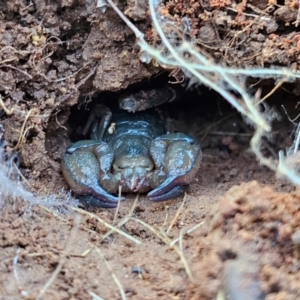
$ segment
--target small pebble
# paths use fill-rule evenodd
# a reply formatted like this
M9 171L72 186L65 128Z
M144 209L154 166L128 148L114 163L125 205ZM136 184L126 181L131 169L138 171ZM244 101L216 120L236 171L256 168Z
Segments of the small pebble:
M140 274L145 273L145 270L142 268L135 266L134 265L131 269L132 274L133 273Z
M231 170L229 174L231 177L235 177L238 173L238 170L235 168L231 169Z
M299 245L300 245L300 230L297 230L292 236L292 240L294 244Z

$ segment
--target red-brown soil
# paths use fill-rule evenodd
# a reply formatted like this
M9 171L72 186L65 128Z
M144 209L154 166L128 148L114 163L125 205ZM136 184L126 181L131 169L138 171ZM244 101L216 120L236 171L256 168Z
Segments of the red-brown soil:
M252 131L230 107L223 108L222 99L210 92L204 91L203 108L206 118L201 115L201 106L187 108L175 121L177 127L197 138L203 149L202 165L183 202L183 197L161 203L152 203L142 195L133 208L132 217L120 229L141 242L137 243L115 232L103 240L103 235L109 231L102 221L116 224L127 217L134 203L135 195L128 195L117 213L113 210L78 211L68 215L63 215L44 207L5 197L1 190L0 239L0 299L36 299L43 290L50 277L55 276L40 299L92 299L91 292L104 299L121 299L121 289L128 299L217 299L260 299L275 300L300 299L300 280L299 223L300 197L295 188L258 163L255 157L248 149ZM159 74L164 70L140 63L134 35L110 8L104 15L96 7L96 1L82 0L47 1L7 0L0 2L0 92L3 102L0 108L1 133L0 137L8 155L18 155L18 161L13 168L23 173L19 180L24 187L38 196L48 196L68 189L60 170L60 159L76 129L69 118L78 108L83 109L104 91L119 92L131 85ZM167 1L161 13L178 22L185 15L192 27L191 34L199 46L213 58L230 66L271 66L278 65L297 68L299 52L299 36L297 26L298 2L255 1L236 3L229 1ZM116 2L151 42L152 30L145 1ZM284 120L274 126L274 138L264 141L264 152L269 155L291 145L293 125ZM297 97L299 90L297 83L282 86L272 98L280 111L280 104L285 104L291 118L297 115ZM270 79L258 84L265 94L274 86ZM210 97L216 97L216 104L210 104ZM187 101L183 95L179 101Z

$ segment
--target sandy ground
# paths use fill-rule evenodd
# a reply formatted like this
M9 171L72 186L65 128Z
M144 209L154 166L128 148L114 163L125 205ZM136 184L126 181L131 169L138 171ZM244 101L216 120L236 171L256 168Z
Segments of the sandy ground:
M203 150L202 165L186 196L161 203L150 203L143 194L137 201L134 195L129 195L118 210L76 210L73 214L65 215L41 206L32 206L20 200L2 199L4 203L0 217L0 299L93 299L91 292L104 299L226 299L267 300L300 299L299 275L300 271L299 193L290 185L259 164L248 148L252 130L236 112L214 93L201 88L188 92L179 87L179 102L165 108L171 115L177 129L190 134L199 141ZM2 143L9 155L16 155L14 174L18 168L23 176L17 176L24 186L36 195L45 196L69 189L60 172L61 155L76 137L77 127L83 126L88 110L95 101L112 102L119 92L129 87L129 91L150 85L154 86L161 80L166 83L169 78L152 65L143 65L139 60L134 35L110 8L102 15L93 0L43 1L14 0L0 2L0 91L3 101L0 112ZM270 1L234 2L213 0L201 2L192 1L168 1L160 12L178 23L183 15L188 18L193 39L216 60L235 66L282 65L297 68L299 35L296 30L298 3L291 1L279 4ZM293 124L284 120L273 125L273 137L263 142L263 154L270 155L291 145ZM153 36L145 2L116 3L136 24L150 42ZM291 119L299 113L297 107L298 83L285 85L270 98L280 113L282 98ZM265 95L274 86L272 81L257 82ZM110 233L107 224L119 225L123 233Z

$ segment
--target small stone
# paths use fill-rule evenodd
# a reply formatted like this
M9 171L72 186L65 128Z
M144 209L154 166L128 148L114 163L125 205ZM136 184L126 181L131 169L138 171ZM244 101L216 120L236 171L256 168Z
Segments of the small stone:
M292 236L292 240L294 244L299 245L300 245L300 230L297 230Z
M235 177L238 173L238 170L236 168L232 168L234 169L231 169L230 173L229 173L231 177Z
M131 269L132 274L133 273L140 274L145 273L145 270L142 268L135 266L134 265Z

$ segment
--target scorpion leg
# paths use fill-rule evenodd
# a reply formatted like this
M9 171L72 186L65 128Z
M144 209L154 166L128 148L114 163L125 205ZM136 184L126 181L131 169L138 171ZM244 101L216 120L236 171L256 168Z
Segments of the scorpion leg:
M71 154L67 152L64 156L62 162L62 171L65 178L67 182L71 188L76 194L83 195L91 195L97 198L98 202L95 200L92 201L98 203L96 206L102 207L107 205L107 203L111 203L112 205L117 206L118 201L123 200L108 193L100 186L99 181L99 171L100 173L99 163L94 153L95 147L89 147L91 148L78 149Z
M167 200L177 196L181 193L184 192L196 174L200 166L202 155L199 144L198 146L193 139L187 135L182 133L174 133L161 136L154 140L154 143L161 142L159 143L165 142L166 150L164 154L162 150L158 157L153 157L153 159L158 161L157 166L161 166L162 164L166 174L165 178L155 189L148 193L150 200L159 201ZM164 155L164 161L162 161Z
M91 131L90 135L91 139L101 141L105 132L105 131L108 127L111 120L112 114L109 108L103 105L99 104L97 104L92 110L88 118L88 120L83 130L83 134L86 135L90 131Z
M89 148L100 145L102 142L95 140L83 140L76 142L68 147L66 150L66 153L71 154L75 152L76 150Z
M82 195L84 196L79 196L77 197L81 204L85 207L89 207L106 208L116 208L117 204L110 202L105 202L100 200L94 196L88 195Z

